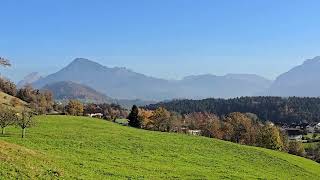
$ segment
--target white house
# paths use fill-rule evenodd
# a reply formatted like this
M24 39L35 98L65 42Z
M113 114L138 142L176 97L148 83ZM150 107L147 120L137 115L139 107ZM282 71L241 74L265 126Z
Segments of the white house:
M187 133L191 135L193 135L200 136L202 132L201 130L188 130Z
M306 129L308 133L314 133L315 131L315 126L309 125L305 127L307 128Z
M103 116L103 114L101 113L96 113L92 114L88 114L89 118L90 117L102 118Z
M286 130L288 136L288 139L292 141L302 141L303 136L303 132L299 129L291 128L287 129Z

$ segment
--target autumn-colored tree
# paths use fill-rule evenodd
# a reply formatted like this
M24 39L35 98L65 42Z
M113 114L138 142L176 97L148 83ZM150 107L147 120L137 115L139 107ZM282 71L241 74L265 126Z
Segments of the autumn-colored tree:
M210 128L211 135L213 138L222 139L223 139L224 133L222 129L223 125L224 124L220 121L222 120L216 119L215 118L212 122L211 129Z
M289 149L288 147L289 151L287 151L291 154L293 154L299 156L304 156L305 152L305 150L302 142L294 141L290 141L289 144Z
M1 91L12 96L16 96L17 91L16 86L14 83L9 80L8 80L4 78L0 78L0 91Z
M70 100L67 106L66 105L66 110L67 114L74 116L79 116L83 115L84 110L84 106L83 105L80 101L76 100Z
M139 117L141 117L142 123L141 121L142 125L142 128L147 129L152 129L151 126L152 124L150 119L153 114L153 111L149 110L146 110L142 108L140 108L139 111Z
M31 87L33 86L27 85L25 86L24 87L19 89L17 93L17 97L22 100L28 103L31 103L36 101L35 92L33 88Z
M181 115L180 114L175 112L171 112L170 115L169 122L168 120L167 127L167 132L181 132L182 130L183 123L183 119Z
M170 118L170 112L168 111L164 108L161 107L155 110L150 118L152 127L153 127L153 130L160 131L167 131L169 127L169 122L168 122Z
M233 113L231 113L226 117L224 122L225 130L225 135L226 140L230 140L230 141L242 144L250 145L254 145L256 141L256 127L253 123L251 119L249 118L244 114L237 112Z
M219 118L215 115L210 113L204 112L196 112L192 113L185 115L185 124L188 128L189 129L194 129L201 130L202 134L203 135L209 137L214 137L213 132L214 131L218 131L218 130L220 127L218 125Z
M121 111L118 109L114 108L110 106L108 106L104 111L105 116L109 119L115 121L118 117L119 119L121 115Z
M34 89L29 85L27 85L23 88L19 89L17 93L17 97L24 101L29 103L30 108L31 108L36 112L39 114L44 114L53 110L53 96L51 92L49 91L42 91L35 89Z
M12 110L8 108L1 106L0 109L0 127L2 128L2 132L3 136L5 133L5 128L10 125L12 125L17 121L17 117L16 113Z
M257 136L257 144L258 146L270 149L276 150L285 151L285 146L283 140L281 136L281 132L279 128L275 126L271 125L265 125L265 126L261 128Z

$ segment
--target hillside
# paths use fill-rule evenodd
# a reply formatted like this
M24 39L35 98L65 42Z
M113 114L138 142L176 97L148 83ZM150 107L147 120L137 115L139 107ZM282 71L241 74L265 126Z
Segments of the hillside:
M62 81L63 82L58 82L47 85L41 89L52 91L55 100L58 101L63 102L67 101L71 99L76 99L86 103L106 103L110 104L111 103L118 104L125 108L129 109L134 105L140 106L144 106L150 104L155 103L155 101L145 101L137 99L136 100L116 99L111 98L85 85L80 84L69 81L68 82Z
M275 151L253 147L243 146L231 143L202 137L189 136L180 134L172 134L146 131L125 127L105 121L83 117L49 116L40 116L36 127L27 130L27 139L19 138L20 129L10 128L6 131L10 134L6 137L0 137L0 179L12 179L16 178L23 179L41 178L48 179L56 177L62 179L192 179L320 179L320 165L310 160Z
M231 74L224 76L207 75L189 76L181 80L175 80L173 81L147 76L143 74L134 72L125 68L110 68L89 60L81 58L77 58L67 66L59 71L37 81L33 85L37 88L41 88L48 84L50 84L61 81L71 81L88 86L115 99L136 99L158 101L176 98L196 98L219 97L224 98L242 96L250 96L258 94L267 90L270 85L271 81L257 75L243 74ZM236 87L237 91L233 91Z
M44 86L43 89L48 90L52 92L55 100L62 101L72 99L76 99L80 100L84 102L105 103L113 103L112 99L101 93L87 86L69 81L68 82L62 81L64 82L58 82Z
M14 109L19 112L20 112L25 108L27 108L27 103L17 98L7 94L0 91L0 104L12 109Z

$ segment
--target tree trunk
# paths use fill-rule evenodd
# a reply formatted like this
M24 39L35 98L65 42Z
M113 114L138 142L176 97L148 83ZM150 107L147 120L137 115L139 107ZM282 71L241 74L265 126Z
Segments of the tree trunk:
M26 129L24 129L26 128L22 129L22 138L26 137L25 136Z
M2 135L6 134L5 133L5 127L2 127Z

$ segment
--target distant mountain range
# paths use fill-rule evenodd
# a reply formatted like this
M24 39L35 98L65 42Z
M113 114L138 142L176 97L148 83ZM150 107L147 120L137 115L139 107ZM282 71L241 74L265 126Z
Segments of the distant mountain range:
M267 92L268 95L279 96L288 96L311 97L320 97L320 57L316 57L305 61L302 65L295 67L287 72L282 74L276 79Z
M187 77L182 80L173 81L151 77L138 73L132 71L125 68L109 68L92 61L86 59L78 58L66 67L56 73L52 74L33 83L35 87L40 88L53 83L63 81L71 81L77 83L86 85L113 98L122 99L132 99L153 100L158 101L177 98L189 98L196 99L208 97L219 97L226 98L240 96L251 96L265 91L270 85L271 81L256 75L236 74L232 74L224 76L204 75Z
M125 68L110 68L89 60L81 58L77 58L67 66L59 71L46 77L41 78L37 75L36 81L26 78L23 82L32 82L33 86L39 88L48 87L54 92L61 91L61 88L70 86L72 81L73 90L66 95L72 97L72 93L77 89L86 90L87 94L82 94L82 96L94 99L106 100L115 99L127 99L123 101L129 101L134 100L142 103L146 101L160 101L174 99L199 99L211 97L220 98L230 98L242 96L258 96L256 95L266 96L270 95L275 96L320 96L320 57L315 58L308 60L301 65L279 76L274 82L258 75L250 74L228 74L224 76L216 76L211 74L191 76L186 77L181 80L169 80L151 77L146 75L134 72ZM57 92L59 99L61 96ZM98 97L93 97L95 93ZM78 85L85 86L81 88Z

